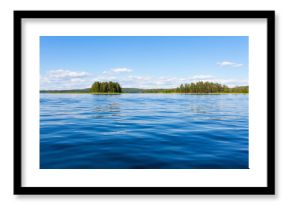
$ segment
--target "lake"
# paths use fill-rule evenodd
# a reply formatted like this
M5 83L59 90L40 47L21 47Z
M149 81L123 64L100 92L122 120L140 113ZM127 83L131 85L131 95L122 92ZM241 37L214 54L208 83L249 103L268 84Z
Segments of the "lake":
M109 95L73 94L40 94L40 169L47 169L248 169L248 94L218 94L202 95L180 94L131 94Z

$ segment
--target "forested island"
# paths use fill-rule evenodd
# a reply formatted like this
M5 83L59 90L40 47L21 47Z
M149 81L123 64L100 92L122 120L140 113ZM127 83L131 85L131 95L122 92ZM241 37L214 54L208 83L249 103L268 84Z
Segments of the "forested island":
M225 85L217 83L211 82L206 82L200 81L200 82L181 84L178 88L164 89L151 89L129 88L122 88L118 82L111 82L113 81L105 82L101 82L97 81L92 84L91 88L80 89L64 90L41 90L40 93L74 93L97 94L109 94L132 93L169 93L192 94L214 94L237 93L249 93L249 86L238 86L231 88Z
M93 83L90 89L90 92L95 93L122 93L122 89L119 83L118 82L114 82L110 81L111 82L101 82L97 81Z

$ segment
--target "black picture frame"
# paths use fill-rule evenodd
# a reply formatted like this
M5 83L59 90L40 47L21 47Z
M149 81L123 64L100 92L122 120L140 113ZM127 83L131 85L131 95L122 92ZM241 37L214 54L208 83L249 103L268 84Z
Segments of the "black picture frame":
M42 195L53 194L58 195L95 194L106 195L110 194L119 195L173 195L212 194L217 195L222 194L233 195L239 195L243 194L250 195L257 194L264 195L275 194L275 11L14 11L14 194L21 195L27 195L31 194L38 195ZM30 19L33 18L43 19L56 18L144 18L216 18L223 19L227 18L238 19L267 19L267 186L265 187L26 187L22 186L22 169L23 161L21 160L22 152L22 136L21 132L22 128L22 108L22 82L22 55L21 50L22 46L22 19Z

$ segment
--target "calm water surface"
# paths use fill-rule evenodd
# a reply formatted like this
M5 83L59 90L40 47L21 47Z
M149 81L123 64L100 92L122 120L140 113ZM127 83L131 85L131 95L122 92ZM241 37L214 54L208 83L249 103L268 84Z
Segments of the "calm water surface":
M209 95L156 94L93 95L87 94L40 94L40 168L45 169L175 169L248 169L248 95L241 94Z

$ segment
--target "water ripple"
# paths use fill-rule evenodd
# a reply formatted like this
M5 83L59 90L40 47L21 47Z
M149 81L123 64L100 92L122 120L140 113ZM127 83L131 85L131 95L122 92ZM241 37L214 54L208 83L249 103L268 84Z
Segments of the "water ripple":
M170 169L248 169L248 95L191 95L169 94L133 94L109 95L62 94L41 94L40 103L40 168L45 169Z

